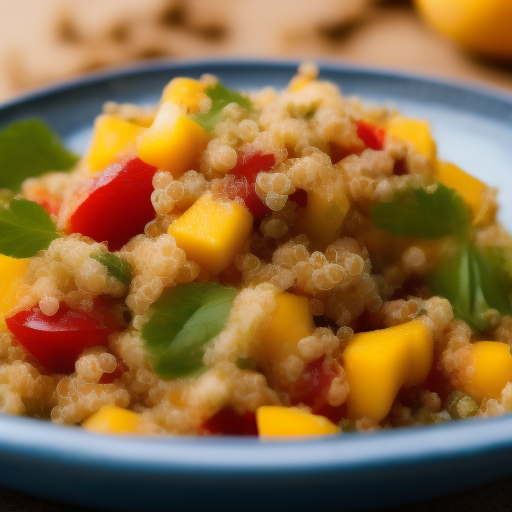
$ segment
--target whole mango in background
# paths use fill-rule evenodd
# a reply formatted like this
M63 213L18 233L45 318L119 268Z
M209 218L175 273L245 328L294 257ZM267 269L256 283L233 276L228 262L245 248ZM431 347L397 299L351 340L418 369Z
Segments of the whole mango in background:
M512 0L415 0L416 6L422 16L432 27L454 40L464 48L476 54L502 59L512 60Z

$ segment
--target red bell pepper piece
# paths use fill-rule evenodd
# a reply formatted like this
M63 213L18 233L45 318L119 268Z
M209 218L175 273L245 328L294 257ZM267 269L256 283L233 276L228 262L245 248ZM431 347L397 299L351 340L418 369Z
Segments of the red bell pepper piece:
M289 200L296 203L299 208L305 208L307 205L307 192L304 190L299 188L293 193L289 195Z
M237 164L230 172L236 179L232 182L228 184L227 191L228 196L231 199L238 197L243 200L247 208L256 220L261 220L267 215L271 213L270 209L259 197L256 192L256 178L259 172L263 171L267 171L273 168L276 162L274 154L248 153L242 153L238 158Z
M49 214L53 214L58 215L62 202L59 198L48 192L43 189L38 189L34 190L29 190L29 191L26 197L31 200L34 201L44 208Z
M45 316L38 306L28 310L21 311L6 320L7 326L19 342L41 365L45 370L51 373L64 373L69 374L74 371L76 361L84 349L96 346L107 346L109 336L113 333L122 329L108 306L96 304L91 312L72 309L64 303L60 303L58 312L52 316Z
M329 142L330 154L332 164L334 165L342 160L347 157L354 154L360 154L361 150L356 147L342 147L337 144L333 142Z
M359 138L363 141L368 148L376 150L382 150L383 148L385 133L384 129L378 128L378 127L363 120L356 121L357 130L357 134Z
M307 364L304 371L294 383L288 392L292 405L304 404L310 407L313 414L325 416L332 421L337 422L343 417L344 411L344 407L334 407L328 404L327 396L333 379L338 376L337 366L340 364L331 359L330 364L324 364L326 356L320 358Z
M110 167L84 184L82 189L76 194L76 201L82 200L70 215L67 233L80 233L100 242L108 242L109 250L114 251L118 250L123 246L134 236L144 232L144 226L154 218L155 212L151 202L151 195L153 191L152 180L157 168L146 163L135 157L120 168Z
M245 436L258 435L255 413L247 410L243 414L239 414L230 407L224 407L203 423L199 430L199 434L208 435L222 435Z

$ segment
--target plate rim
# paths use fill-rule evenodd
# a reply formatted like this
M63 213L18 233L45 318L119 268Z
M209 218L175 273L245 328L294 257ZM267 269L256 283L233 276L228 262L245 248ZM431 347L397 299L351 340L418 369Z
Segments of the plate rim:
M271 68L287 68L291 71L296 70L301 62L312 60L319 66L320 71L337 73L344 72L351 74L357 73L393 79L405 80L419 84L463 90L467 93L484 96L507 104L512 108L512 92L487 84L475 81L467 82L463 80L454 78L432 76L424 74L399 70L360 65L333 59L275 59L243 58L236 57L209 59L204 58L190 59L156 59L138 64L115 66L106 70L88 73L73 78L61 80L53 84L28 91L0 103L0 114L5 110L34 100L38 100L79 87L92 85L96 83L119 79L128 78L142 73L171 71L175 69L194 69L202 67L249 66L263 66Z

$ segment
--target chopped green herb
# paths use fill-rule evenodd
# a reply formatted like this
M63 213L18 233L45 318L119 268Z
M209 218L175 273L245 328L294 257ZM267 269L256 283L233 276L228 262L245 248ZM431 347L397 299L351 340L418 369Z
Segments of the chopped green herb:
M17 199L10 202L8 206L0 206L0 254L16 258L25 258L34 256L41 250L48 248L51 242L60 236L57 232L56 227L49 215L44 208L35 202L24 199Z
M228 89L220 83L216 83L215 85L206 87L205 92L212 101L212 105L210 109L207 113L194 115L190 117L201 126L205 130L209 132L213 131L217 123L222 119L223 114L223 110L229 103L235 103L248 110L252 108L252 104L250 100L236 92Z
M476 402L468 396L459 391L453 391L448 397L446 403L446 409L452 420L456 420L475 416L478 411L478 406Z
M471 245L462 245L454 257L440 265L431 275L429 279L429 286L432 292L449 300L453 308L455 316L463 320L476 330L483 331L488 327L488 311L493 308L503 315L512 313L510 298L511 291L508 279L504 278L504 271L489 261L481 251Z
M205 370L203 362L204 345L221 332L227 321L237 289L213 284L187 283L166 289L158 300L149 309L150 317L141 330L147 352L152 356L154 369L160 377L169 379L196 375Z
M10 190L6 189L0 189L0 207L8 204L14 197L14 195Z
M30 177L37 177L49 171L63 171L70 170L75 165L79 158L65 149L61 144L56 134L52 131L41 121L37 119L28 119L28 120L16 122L0 131L0 189L5 188L17 192L21 191L21 186L24 180Z
M107 270L108 274L118 280L123 284L127 286L129 285L132 277L132 269L130 263L124 259L109 252L102 253L102 251L91 255L90 257L101 263Z
M249 357L239 357L236 362L236 366L241 369L252 370L256 370L257 366L256 361Z
M373 221L377 227L395 236L423 238L437 238L449 235L458 235L462 237L467 237L471 226L471 220L470 213L462 197L454 190L447 187L439 183L434 192L429 193L423 188L414 189L398 196L391 202L376 203L372 209L371 216Z
M307 121L309 120L315 115L317 108L318 107L314 106L304 113L303 118Z

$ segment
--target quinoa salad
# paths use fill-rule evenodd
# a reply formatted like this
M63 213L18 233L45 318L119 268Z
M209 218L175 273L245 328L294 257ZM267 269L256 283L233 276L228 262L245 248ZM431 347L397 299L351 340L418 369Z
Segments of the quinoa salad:
M0 412L43 419L107 434L313 436L433 424L472 417L490 417L512 412L512 239L496 218L496 191L450 162L439 159L428 122L342 95L338 86L322 79L315 64L305 62L283 90L234 91L206 73L198 79L175 77L165 87L158 105L150 107L106 102L96 119L88 150L81 158L64 148L52 130L37 118L18 121L0 131Z

